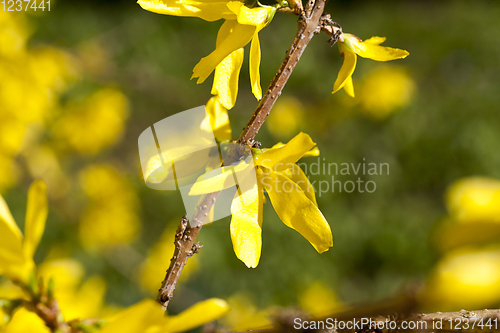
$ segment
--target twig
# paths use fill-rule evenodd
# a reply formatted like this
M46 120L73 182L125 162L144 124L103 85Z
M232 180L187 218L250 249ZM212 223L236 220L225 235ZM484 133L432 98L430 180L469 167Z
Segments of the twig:
M292 43L281 66L264 95L256 110L238 139L237 142L251 147L255 137L277 99L281 94L282 90L306 47L314 35L320 32L320 20L327 0L309 1L306 10L306 14L299 19L299 26ZM187 214L182 218L175 239L175 251L165 277L159 290L156 300L166 309L171 299L179 277L188 259L200 248L199 244L195 244L195 240L205 219L220 193L216 192L204 196L196 208L195 213L189 226ZM231 159L239 159L234 154Z

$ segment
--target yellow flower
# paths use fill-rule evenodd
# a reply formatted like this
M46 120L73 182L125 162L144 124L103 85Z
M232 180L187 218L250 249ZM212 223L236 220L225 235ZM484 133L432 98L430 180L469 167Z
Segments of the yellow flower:
M405 58L409 53L404 50L381 46L379 45L385 41L386 37L372 37L364 41L364 42L356 36L351 34L343 33L340 38L338 43L340 52L344 59L343 64L334 85L332 94L343 88L344 88L347 94L354 97L354 90L352 80L352 75L356 66L357 59L357 55L378 61L386 61Z
M214 82L211 94L218 96L222 105L227 109L231 109L235 104L238 88L238 79L243 59L243 47L251 42L249 63L250 67L250 77L253 95L259 100L263 97L260 83L260 75L259 71L261 54L258 33L269 24L276 12L276 7L264 6L253 8L246 7L242 1L220 1L200 0L196 1L188 0L184 1L168 0L139 0L138 2L144 9L161 14L201 18L208 21L225 20L218 33L216 45L216 49L210 54L202 59L194 68L192 78L198 78L197 83L199 84L205 81L211 73L215 70Z
M464 248L453 251L447 254L438 264L431 276L422 297L424 302L430 310L449 311L457 311L461 309L476 309L494 306L500 301L500 247L492 247L479 250L468 248Z
M344 308L336 293L318 281L312 284L299 294L298 304L309 316L316 318L324 317L340 311Z
M300 133L286 144L278 144L269 149L256 153L255 162L257 181L254 185L249 182L239 183L239 189L232 202L231 209L232 217L230 231L235 255L249 267L257 267L261 254L262 214L264 199L264 189L268 194L271 202L282 222L289 227L297 231L310 242L319 253L327 251L333 244L332 234L328 223L317 206L314 189L305 174L296 163L302 156L319 155L315 144L307 134ZM235 171L239 173L238 178L245 173L245 165L240 163L236 168L229 167L224 169L215 177L201 176L191 189L189 195L199 195L218 191L232 186L231 178Z
M94 318L100 316L103 305L106 288L106 284L103 278L98 276L91 276L82 283L83 277L85 272L81 263L71 259L60 259L42 263L38 268L39 274L46 280L52 279L55 283L54 295L58 302L60 308L65 320L69 321L80 318Z
M500 180L483 177L468 177L460 180L451 185L447 191L446 200L449 216L443 220L435 231L434 236L436 247L443 252L455 248L465 245L483 245L489 243L498 243L500 235Z
M138 198L131 185L113 166L106 164L97 164L95 165L90 165L80 172L79 182L85 193L89 199L89 204L84 213L80 221L80 237L84 245L90 248L95 248L99 249L114 246L122 245L130 242L137 236L140 231L140 219L138 215Z
M363 108L363 112L370 117L377 119L384 119L400 108L409 104L415 92L416 84L404 68L396 67L387 67L383 66L378 68L366 76L361 85L360 102Z
M219 321L231 332L239 332L253 330L262 330L271 328L273 323L272 318L277 312L275 308L258 309L252 301L250 296L246 294L240 293L231 297L227 300L229 305L231 308L231 312Z
M44 231L46 219L48 212L46 192L46 184L41 181L35 181L31 186L29 190L25 223L25 231L24 240L22 234L14 220L2 196L0 196L0 275L5 275L12 279L18 279L24 282L28 280L31 273L35 267L33 256Z
M165 317L162 309L160 305L152 300L147 299L119 313L108 322L99 333L135 333L139 332L150 333L174 333L187 331L217 319L227 314L230 309L224 300L213 298L196 304L178 315Z
M0 333L24 333L28 332L33 333L51 333L50 329L46 326L42 319L33 312L21 307L14 313L11 320L3 327L0 326Z

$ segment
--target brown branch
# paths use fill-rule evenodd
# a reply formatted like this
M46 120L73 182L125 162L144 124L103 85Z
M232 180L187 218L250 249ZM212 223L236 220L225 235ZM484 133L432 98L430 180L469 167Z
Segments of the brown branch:
M275 317L275 327L268 329L248 331L254 333L309 332L339 333L343 332L356 333L376 333L380 332L389 333L404 332L427 333L439 333L466 332L470 333L489 332L500 332L500 309L471 311L462 310L458 312L414 313L419 306L417 286L410 286L394 297L371 304L349 307L346 311L335 313L325 317L315 318L308 317L299 312L283 312Z
M255 137L285 85L306 47L314 35L320 31L320 20L327 0L310 1L306 8L306 14L299 19L299 26L293 41L278 71L264 95L253 115L237 141L248 146L252 146ZM197 208L190 224L186 215L181 219L175 238L175 251L165 277L159 290L156 300L166 309L171 299L181 273L187 261L200 247L195 241L205 219L220 193L216 192L204 196ZM241 158L243 152L234 152L228 159L237 160Z

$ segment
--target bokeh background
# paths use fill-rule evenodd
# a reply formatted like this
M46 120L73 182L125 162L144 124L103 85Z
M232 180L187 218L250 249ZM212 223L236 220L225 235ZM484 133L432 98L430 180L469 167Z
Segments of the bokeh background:
M270 204L265 204L262 259L257 269L249 269L234 256L229 234L229 217L204 227L199 238L204 247L190 262L169 309L174 314L201 300L216 296L228 300L235 310L221 323L233 329L246 329L249 323L265 323L267 314L275 307L296 307L315 315L328 314L350 304L372 302L395 294L408 283L418 283L422 311L439 311L500 307L500 44L500 3L493 1L330 1L327 9L344 30L365 39L375 35L388 37L386 45L409 50L408 59L385 63L360 58L353 78L357 98L351 99L343 91L330 95L342 61L336 46L330 48L327 35L317 35L309 45L257 139L265 147L287 141L300 131L308 133L319 145L322 163L389 163L389 175L311 175L310 180L374 181L377 186L375 193L329 191L317 200L334 233L334 247L320 256L304 238L281 223ZM213 50L220 22L206 22L199 19L162 16L144 11L133 1L58 1L52 1L50 12L8 13L0 10L0 190L20 225L24 218L27 188L34 178L44 179L49 185L50 213L45 234L35 258L42 270L57 277L61 302L67 304L66 316L99 317L156 294L173 250L173 233L184 212L180 193L155 191L146 187L141 177L137 140L140 133L153 123L175 113L205 104L210 99L211 79L201 85L189 80L194 65ZM296 31L296 17L278 12L271 25L260 33L262 51L261 80L264 89L273 77ZM241 71L239 100L229 114L235 139L258 103L250 92L247 58ZM305 158L302 162L314 163L316 158Z

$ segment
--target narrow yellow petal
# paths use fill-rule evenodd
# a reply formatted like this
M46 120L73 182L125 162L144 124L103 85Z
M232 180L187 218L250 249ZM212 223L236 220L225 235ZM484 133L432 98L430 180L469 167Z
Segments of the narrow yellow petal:
M360 41L358 37L348 34L343 34L346 41L346 45L350 48L358 55L362 57L372 59L378 61L387 61L404 58L410 54L407 51L400 49L380 46L379 44L385 40L384 38L380 37L373 37L368 40L368 42L364 42Z
M1 195L0 196L0 275L16 276L20 275L20 268L23 266L25 261L22 250L22 236L20 231L11 214L9 209Z
M353 76L349 77L345 83L344 88L345 92L350 96L354 98L355 96L352 77Z
M25 254L28 258L32 258L43 234L48 213L47 193L47 185L42 181L39 180L32 183L29 190L28 195L27 208L25 222L25 235L24 248Z
M235 253L238 258L245 263L248 268L254 268L258 265L261 253L262 241L262 210L263 200L259 200L262 194L257 184L246 184L246 181L239 189L232 202L231 209L232 216L230 228L231 237Z
M211 54L201 59L199 63L194 68L192 78L198 78L197 83L199 84L205 81L210 74L215 70L216 66L220 63L229 55L236 50L241 48L250 42L257 27L246 25L236 24L229 34L216 48Z
M231 128L230 124L227 110L222 104L219 100L219 96L213 96L209 101L206 106L207 116L212 130L214 134L214 137L221 141L231 140Z
M221 299L213 298L198 303L184 311L179 315L167 317L167 324L163 326L161 332L169 332L171 333L184 332L203 325L207 323L218 319L226 315L230 310L230 308L226 302Z
M282 171L289 168L309 151L317 144L312 141L309 135L301 132L293 138L286 144L280 147L267 149L256 159L256 165L261 165L275 171Z
M344 60L343 64L340 70L337 78L334 84L334 88L333 89L332 94L343 88L348 81L352 76L353 73L356 66L357 59L356 54L347 47L346 48L344 43L340 43L340 49L343 54Z
M238 92L238 85L240 70L243 62L244 54L244 48L239 48L230 54L220 63L216 67L214 77L214 81L211 93L214 95L218 95L219 100L225 109L229 110L235 105Z
M214 21L222 19L236 19L236 15L227 7L227 1L208 1L210 2L183 0L184 1L166 0L139 0L138 3L143 9L153 12L166 15L190 17L197 17L207 21Z
M17 225L3 197L0 194L0 224L4 226L5 234L9 229L8 233L12 235L13 239L18 240L20 244L22 240L22 235L20 230ZM4 232L0 232L0 236L4 234Z
M244 179L248 172L253 172L253 165L242 162L236 166L231 166L219 168L206 173L200 176L192 186L188 194L193 196L217 192L235 186L237 183L237 179Z
M126 333L149 332L160 332L160 327L164 326L166 321L161 306L153 300L149 299L146 299L120 312L108 321L102 330L98 331L101 333Z
M263 181L265 188L269 195L272 204L283 223L289 227L297 231L311 243L316 250L320 253L327 251L333 244L333 237L328 223L319 209L303 192L297 184L287 177L274 172L270 172L265 176L270 178Z
M260 69L261 55L260 44L258 36L258 28L254 34L252 41L250 50L249 65L250 76L252 91L257 100L261 100L262 96L262 91L260 83Z
M368 43L362 43L364 47L356 50L357 54L362 57L372 59L378 61L387 61L399 59L402 59L409 55L409 52L401 49L386 47L375 45Z

